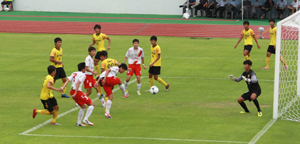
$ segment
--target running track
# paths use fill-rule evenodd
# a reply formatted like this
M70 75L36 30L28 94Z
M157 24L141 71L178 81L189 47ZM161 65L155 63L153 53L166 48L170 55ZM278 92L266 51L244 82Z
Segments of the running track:
M243 29L243 25L211 25L189 24L173 24L135 23L109 23L101 22L102 32L111 35L130 35L149 36L153 35L160 36L200 37L226 38L239 38L240 34ZM44 21L8 21L4 20L0 22L0 32L9 33L40 33L63 34L90 34L94 33L93 28L96 23L94 22L66 22ZM259 35L258 28L259 26L251 26L257 36ZM266 30L263 35L265 38L269 38L269 34ZM265 29L268 29L268 26L264 26Z

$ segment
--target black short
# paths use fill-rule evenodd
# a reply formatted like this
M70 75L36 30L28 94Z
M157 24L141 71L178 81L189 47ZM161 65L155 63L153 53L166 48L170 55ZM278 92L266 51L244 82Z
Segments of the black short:
M12 4L12 1L4 1L0 3L3 5L8 5Z
M273 45L269 45L267 52L269 52L275 54L276 52L276 51Z
M103 51L98 51L96 54L95 59L101 60L100 59L100 52L101 52Z
M257 96L258 97L259 97L261 93L261 91L256 91L252 92L248 91L249 92L244 93L241 97L245 100L253 101L251 100L251 96L254 92Z
M244 48L244 50L248 50L249 52L250 53L252 49L253 46L251 45L245 45Z
M56 68L56 74L54 79L56 80L61 78L65 78L66 76L66 74L63 68L62 67L60 68Z
M55 109L53 107L57 105L58 105L57 102L57 101L54 97L52 98L51 98L47 100L41 100L42 103L44 107L44 109L46 109L50 112L51 112Z
M153 66L149 68L149 73L155 75L159 75L161 70L161 67L159 66Z

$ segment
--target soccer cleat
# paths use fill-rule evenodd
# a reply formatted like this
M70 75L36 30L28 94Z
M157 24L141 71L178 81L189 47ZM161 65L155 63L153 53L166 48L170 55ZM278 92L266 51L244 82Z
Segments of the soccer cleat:
M241 111L240 113L242 114L246 114L251 112L249 112Z
M110 118L108 119L112 119L111 115L107 113L105 113L105 117Z
M103 107L105 108L106 106L105 100L103 94L102 94L99 99L100 99L102 106Z
M89 124L87 125L92 126L95 125L91 122L87 120L83 120L84 125L85 124Z
M34 119L37 114L36 112L37 110L37 109L33 109L33 113L32 116Z
M137 91L137 94L140 95L141 95L140 91Z
M76 123L76 126L81 126L85 127L87 125L83 124L80 124Z
M65 94L62 94L61 97L64 98L69 98L69 96Z
M128 98L129 96L128 92L127 94L126 92L124 96L123 94L123 98Z
M268 70L270 68L267 67L265 67L261 69L265 70Z
M285 66L285 70L288 70L288 66L286 64Z
M54 122L50 124L52 125L56 125L60 126L61 124Z
M168 83L167 82L166 91L169 91L169 88L170 84Z
M258 111L258 117L261 117L262 116L262 112L260 111Z

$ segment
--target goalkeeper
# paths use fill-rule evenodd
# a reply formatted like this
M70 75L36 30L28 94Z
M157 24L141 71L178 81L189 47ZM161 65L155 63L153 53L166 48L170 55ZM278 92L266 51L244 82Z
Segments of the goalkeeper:
M258 117L260 117L262 116L262 112L260 108L259 103L257 100L257 98L261 93L261 89L256 76L255 72L252 69L251 71L252 62L249 60L247 60L243 62L245 71L240 77L236 78L232 75L229 76L230 79L234 81L239 82L244 79L246 82L249 91L245 93L240 97L238 98L238 102L244 110L239 113L250 113L245 103L243 102L246 100L253 101L258 111Z

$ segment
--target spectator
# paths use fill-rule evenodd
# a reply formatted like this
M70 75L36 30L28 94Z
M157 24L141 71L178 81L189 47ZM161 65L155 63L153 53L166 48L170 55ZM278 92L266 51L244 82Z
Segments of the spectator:
M290 4L292 5L288 6L288 8L292 13L292 14L296 12L299 7L300 7L299 4L300 0L297 5L297 0L295 0Z
M255 0L255 1L252 6L252 18L255 18L256 14L256 13L262 5L261 1L259 0Z
M249 12L248 9L252 7L251 1L247 0L245 0L243 3L243 7L242 11L244 11L244 15L244 17L246 13L245 12L246 11L248 16Z
M220 11L219 16L222 17L223 15L224 9L225 11L225 6L227 3L227 1L225 0L220 1L218 4L217 3L216 9L214 13L214 18L218 17L216 15L218 11Z
M209 13L211 9L214 10L217 3L216 4L216 0L208 0L206 7L206 13L208 17L211 17L212 15L213 14Z
M198 10L204 9L205 8L207 4L207 0L200 0L196 6L193 8L195 8L195 12L194 17L197 17L197 14Z
M266 13L270 11L270 10L274 5L274 1L272 0L266 0L266 1L262 7L261 8L262 12L263 10L263 16L262 14L261 19L263 19L265 17Z
M196 0L189 0L188 5L186 1L183 5L180 5L179 8L183 7L181 8L183 8L183 13L186 13L186 8L188 7L190 10L194 4L195 6Z
M282 19L282 16L284 11L287 4L288 3L284 0L279 0L277 3L275 8L279 15L278 14L278 19Z
M235 17L235 13L237 12L239 4L236 0L231 0L230 5L231 9L233 13L233 17Z
M9 5L9 11L11 11L12 4L12 0L5 0L1 3L2 9L3 12L4 10L4 5Z

